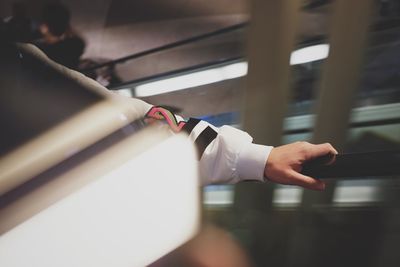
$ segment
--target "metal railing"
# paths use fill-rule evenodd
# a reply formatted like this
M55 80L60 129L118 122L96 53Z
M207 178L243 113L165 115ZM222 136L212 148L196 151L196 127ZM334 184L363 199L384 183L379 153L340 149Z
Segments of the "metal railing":
M166 50L189 44L203 40L223 34L228 33L235 31L239 29L243 29L248 23L241 23L231 26L227 27L210 32L192 37L175 42L164 45L134 54L114 60L107 62L88 68L80 70L83 72L93 71L93 70L108 66L111 66L131 60L146 56L152 54Z
M332 159L331 155L322 157L307 163L303 168L302 173L317 178L361 178L370 177L393 176L400 175L400 150L395 150L391 151L380 151L363 153L341 154L336 155L334 163L327 165L325 164Z

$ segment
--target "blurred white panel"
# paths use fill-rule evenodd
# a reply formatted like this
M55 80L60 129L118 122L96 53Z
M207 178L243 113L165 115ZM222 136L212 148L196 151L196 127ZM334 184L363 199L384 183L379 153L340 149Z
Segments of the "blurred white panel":
M300 205L303 192L303 189L299 187L291 186L277 186L274 191L273 194L273 204L279 206L298 206Z
M229 206L233 204L233 196L234 198L233 186L229 185L213 185L206 187L204 190L204 198L203 202L205 205L212 206Z
M78 266L145 266L190 239L197 232L199 215L197 164L193 147L185 137L175 136L164 141L138 156L116 167L110 172L32 217L0 237L0 266L14 267L33 266L47 267Z
M359 203L359 204L363 203L378 202L382 200L379 194L379 185L371 181L373 180L359 180L353 181L340 181L336 187L333 198L333 202L337 204L342 204L347 203L352 204Z

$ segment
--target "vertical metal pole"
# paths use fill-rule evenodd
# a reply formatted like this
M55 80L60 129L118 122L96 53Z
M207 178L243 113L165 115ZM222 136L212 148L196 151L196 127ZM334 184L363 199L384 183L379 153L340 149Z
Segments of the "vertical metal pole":
M317 117L313 135L313 143L331 142L340 152L345 144L350 114L357 89L369 24L373 0L334 0L333 5L333 14L329 39L330 49L329 56L322 70L316 113ZM294 242L290 251L288 265L321 265L326 259L315 253L315 247L324 244L322 230L314 227L327 211L324 205L332 203L335 184L330 184L324 193L308 191L304 191L302 205L297 218ZM314 207L316 203L320 208Z
M358 87L359 77L364 51L373 0L354 0L350 1L342 0L336 0L334 6L334 12L331 33L329 42L330 46L329 58L327 60L323 69L318 100L316 126L315 124L313 139L314 142L332 142L338 149L342 149L346 140L347 129L354 98Z
M247 78L242 120L242 126L254 137L255 142L272 145L280 145L283 131L283 120L286 114L289 94L290 55L294 47L297 22L301 1L295 0L251 0L251 17L248 35L248 53L249 69ZM268 218L272 208L274 186L270 184L243 183L235 187L234 213L238 221L247 222L239 227L249 229L248 237L250 242L259 250L266 241L262 237L266 235L270 236L273 228L268 226ZM266 265L261 262L256 263L261 266Z
M354 0L350 1L342 0L335 0L333 8L333 14L329 41L330 49L329 56L323 68L320 84L316 113L317 116L313 136L313 143L331 142L340 152L343 149L346 139L349 120L355 97L357 91L365 44L370 23L370 17L372 9L373 0ZM309 206L317 202L320 204L327 204L331 202L334 194L335 185L331 184L324 193L305 192L303 196L303 206Z
M294 46L298 15L301 1L295 0L252 0L251 17L248 44L248 54L249 68L246 87L242 121L245 130L249 132L254 138L257 143L273 145L280 145L282 136L283 120L286 114L289 95L289 89L290 55Z

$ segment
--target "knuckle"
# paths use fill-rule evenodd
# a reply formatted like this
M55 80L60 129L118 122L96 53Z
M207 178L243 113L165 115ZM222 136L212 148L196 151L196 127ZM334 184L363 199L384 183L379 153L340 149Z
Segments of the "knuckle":
M329 151L336 151L332 144L330 143L325 143L325 145Z
M302 146L307 142L303 141L297 141L294 143L300 146Z
M333 147L329 142L327 142L323 144L325 145L325 146L330 148L334 148Z
M300 147L300 152L303 154L307 153L311 144L307 142L302 142L301 146Z

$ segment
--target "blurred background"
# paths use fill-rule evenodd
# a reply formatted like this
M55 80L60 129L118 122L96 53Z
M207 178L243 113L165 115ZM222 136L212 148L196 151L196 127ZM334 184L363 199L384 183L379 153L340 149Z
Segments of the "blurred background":
M155 105L168 106L184 116L201 118L218 126L227 124L249 131L258 143L277 145L303 140L314 142L332 142L342 154L400 149L400 0L287 0L283 1L261 0L152 0L142 1L114 0L62 1L65 29L56 36L48 36L43 25L58 19L46 17L45 7L48 1L23 1L1 0L0 5L1 26L4 38L36 44L60 62L51 47L64 42L59 51L73 54L78 60L69 65L112 90L125 95L141 98ZM340 177L328 180L328 189L322 193L309 192L297 187L245 182L234 186L216 185L205 187L203 197L203 219L205 227L199 237L157 262L153 266L396 266L400 266L400 183L399 176L381 177L368 176L355 179ZM68 37L75 42L64 45Z

